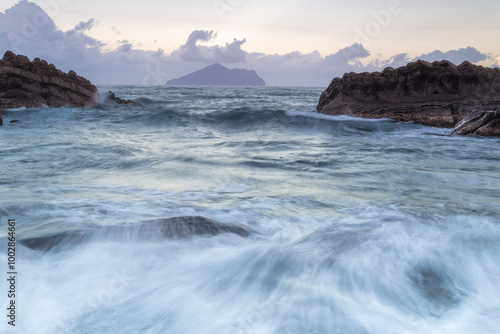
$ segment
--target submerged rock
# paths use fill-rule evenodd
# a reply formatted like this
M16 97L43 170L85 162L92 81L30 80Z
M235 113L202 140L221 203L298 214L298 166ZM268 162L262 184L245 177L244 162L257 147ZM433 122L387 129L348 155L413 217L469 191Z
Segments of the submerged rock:
M71 245L77 245L87 241L91 240L92 234L87 232L63 232L52 235L41 237L24 239L19 241L19 243L31 249L46 252L53 249L60 250Z
M70 106L77 107L96 106L98 102L97 98L98 94L98 90L91 82L72 71L65 73L43 60L36 58L31 62L26 56L16 55L8 50L0 61L0 109L27 107L37 107L46 106L53 107Z
M251 232L251 229L243 225L226 223L221 223L204 217L196 216L189 216L185 217L179 217L167 218L149 221L140 225L139 230L139 234L148 235L148 233L159 231L164 238L172 238L177 237L184 238L196 235L217 235L223 233L232 233L244 237L248 236Z
M20 240L21 244L31 249L45 252L51 250L60 250L93 240L132 241L140 240L157 241L165 239L180 238L187 238L198 235L208 235L213 236L224 233L230 233L245 237L251 234L253 230L243 225L237 224L221 223L207 218L196 216L186 216L160 219L147 221L137 224L128 224L113 226L101 226L88 230L83 230L58 233L46 236Z
M425 125L446 128L452 128L470 113L479 110L489 110L500 107L500 69L487 68L466 62L456 66L447 60L431 63L420 60L397 69L387 68L381 72L367 73L347 73L341 78L334 78L329 86L321 95L317 109L319 113L334 115L347 115L366 118L390 118L394 120L406 122L411 121Z

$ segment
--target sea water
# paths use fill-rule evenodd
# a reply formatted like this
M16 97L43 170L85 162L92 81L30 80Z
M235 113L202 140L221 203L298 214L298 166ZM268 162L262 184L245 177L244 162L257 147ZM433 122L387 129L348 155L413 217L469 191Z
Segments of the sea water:
M17 245L17 327L7 325L8 289L5 277L0 286L0 333L292 333L304 334L500 333L500 139L450 136L450 131L409 123L318 115L315 110L321 88L139 87L100 87L143 105L100 106L96 108L33 108L3 111L5 125L0 128L0 199L0 266L3 277L7 276L7 220L16 219L18 240L66 232L91 231L106 226L140 223L152 219L185 216L202 216L218 222L242 224L255 231L248 238L229 233L147 241L132 237L122 240L99 239L44 252Z

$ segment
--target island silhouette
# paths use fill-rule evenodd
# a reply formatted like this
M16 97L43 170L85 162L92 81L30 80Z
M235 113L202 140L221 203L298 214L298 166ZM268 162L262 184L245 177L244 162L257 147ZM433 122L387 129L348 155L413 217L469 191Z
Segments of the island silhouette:
M205 86L265 86L265 82L254 70L238 69L229 69L222 65L217 63L215 63L195 72L167 82L167 85L182 85Z

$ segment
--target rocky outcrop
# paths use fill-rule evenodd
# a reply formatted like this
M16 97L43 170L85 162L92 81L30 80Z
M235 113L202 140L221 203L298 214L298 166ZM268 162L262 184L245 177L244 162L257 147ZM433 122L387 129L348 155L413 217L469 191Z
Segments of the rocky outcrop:
M453 131L452 134L461 135L488 136L500 136L500 111L496 110L495 111L477 111L473 112L466 117L460 122L458 124Z
M116 97L115 93L111 91L107 91L109 92L99 94L99 102L100 104L111 105L128 104L132 105L141 106L140 104L130 100L127 100Z
M65 73L43 60L36 58L31 62L26 56L16 55L8 50L0 61L0 109L16 108L23 107L40 107L44 105L51 107L60 107L66 105L76 107L96 106L98 103L98 92L96 87L91 82L72 71Z
M453 128L469 114L476 111L494 110L500 106L500 70L482 67L465 62L457 66L448 61L443 61L431 63L419 60L397 69L387 68L381 72L367 73L349 73L340 78L335 78L321 96L317 108L317 112L333 115L348 115L366 118L388 118L398 121L406 122L410 121L425 125L446 128Z

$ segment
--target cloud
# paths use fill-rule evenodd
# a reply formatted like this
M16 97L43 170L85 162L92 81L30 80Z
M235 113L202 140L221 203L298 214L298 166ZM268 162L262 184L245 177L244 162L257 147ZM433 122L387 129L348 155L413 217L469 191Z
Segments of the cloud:
M197 45L197 41L207 42L216 37L213 31L194 30L190 35L186 43L180 47L180 56L183 60L190 61L203 61L204 57L202 54L202 48Z
M16 53L25 55L32 59L38 57L53 63L59 68L65 71L74 70L95 83L108 84L160 84L169 79L163 70L156 65L167 61L162 50L154 51L134 50L131 42L123 41L118 49L110 52L105 50L106 43L84 34L98 23L93 19L78 23L75 28L66 32L60 30L52 19L37 5L28 1L21 1L16 5L0 14L0 54L9 49Z
M0 39L7 41L6 45L12 45L16 46L22 44L29 44L30 41L38 39L42 36L49 39L54 40L60 39L63 33L56 26L50 17L39 7L32 2L22 1L11 8L0 14ZM5 45L0 45L3 49Z
M20 1L17 5L0 14L0 50L10 50L27 55L31 57L48 57L61 58L61 56L81 58L89 53L94 53L98 52L103 43L82 33L96 23L93 19L86 22L81 22L74 29L67 32L63 32L57 27L52 19L39 7L35 4L27 1Z
M371 55L370 52L360 44L353 44L334 53L323 57L317 50L310 53L304 53L297 51L281 55L277 54L247 53L247 63L238 64L238 66L246 66L256 70L266 81L267 85L302 86L324 86L328 84L334 76L342 76L345 72L358 71L363 67L361 60Z
M395 55L390 58L386 60L376 59L372 61L367 65L367 69L371 71L378 71L385 68L389 67L396 68L403 66L412 61L411 57L406 53L401 53L396 55Z
M119 52L127 52L131 51L133 46L132 43L130 43L126 41L124 41L122 45L116 50Z
M353 70L357 67L362 67L360 60L370 56L370 52L362 45L357 43L339 50L337 53L325 56L324 61L325 66L329 67L336 70L345 69L349 68L349 69Z
M333 77L341 76L347 72L379 71L386 67L400 67L413 60L407 53L401 53L386 59L371 59L369 50L359 43L348 46L330 54L322 56L318 51L307 53L297 51L284 54L269 54L247 51L243 49L246 39L237 40L217 46L217 34L212 30L196 30L190 33L185 43L168 55L163 50L149 51L134 48L134 41L124 39L111 42L120 46L112 51L106 42L102 42L85 34L99 23L93 19L80 22L71 30L65 32L59 29L51 18L36 4L23 0L13 7L0 14L0 53L7 50L26 55L31 58L39 57L53 63L59 68L65 71L73 70L97 84L126 84L163 85L169 80L192 72L215 62L234 68L243 68L256 70L259 75L264 78L267 84L277 86L311 86L326 87ZM472 47L444 52L437 50L416 58L430 61L446 59L456 63L466 60L473 62L483 61L489 57ZM120 35L118 29L114 28L116 35ZM500 64L500 57L494 61Z
M98 23L95 19L91 19L86 22L82 21L74 28L74 31L79 32L88 31L98 24Z
M115 35L121 35L121 31L116 27L112 27L109 29L115 33Z
M433 51L427 54L423 54L412 59L407 53L403 53L393 56L386 60L377 59L370 62L366 67L369 71L377 71L389 67L395 68L406 65L407 63L421 59L427 61L431 62L444 60L448 60L458 65L467 60L474 63L489 59L487 55L480 52L473 47L468 47L466 48L461 48L457 50L452 50L445 52L438 50Z
M217 36L213 31L199 30L195 30L189 36L186 44L182 45L173 55L179 57L183 60L189 62L216 62L231 63L246 62L246 52L241 49L241 47L246 41L246 39L240 40L234 39L232 43L226 43L225 47L215 46L206 46L198 45L198 42L208 42L215 39Z
M423 54L420 56L415 58L414 60L420 59L432 62L433 61L448 60L457 65L458 65L467 60L474 63L486 60L489 58L487 55L480 52L475 48L469 46L469 47L456 50L452 50L447 52L443 52L439 50L436 50L432 52L427 54Z

